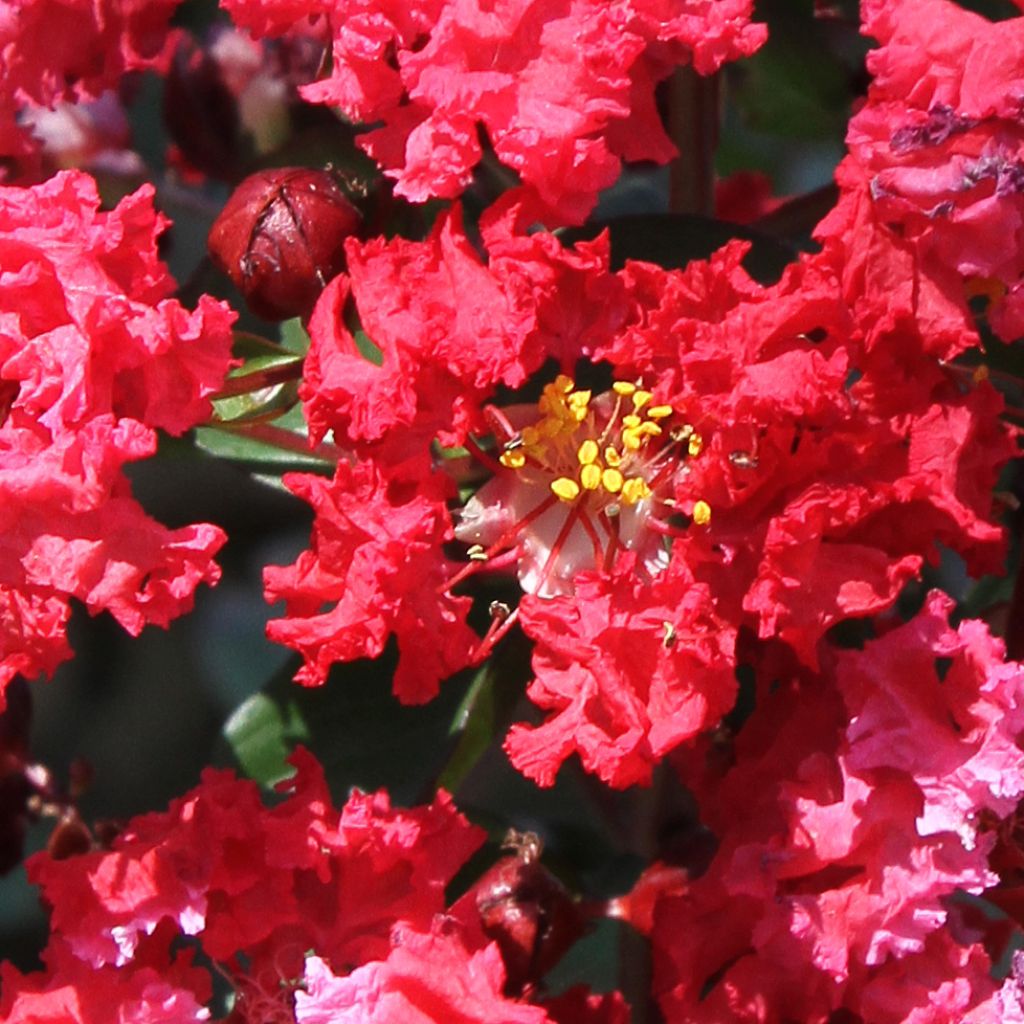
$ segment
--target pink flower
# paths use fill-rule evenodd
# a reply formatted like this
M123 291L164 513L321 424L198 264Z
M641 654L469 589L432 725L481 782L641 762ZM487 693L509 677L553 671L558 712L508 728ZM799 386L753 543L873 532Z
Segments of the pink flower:
M441 545L452 537L446 502L445 478L429 477L420 482L388 478L370 463L352 467L342 461L332 482L308 475L287 475L284 481L295 494L311 503L317 513L313 544L291 568L269 567L264 573L268 600L285 599L285 617L268 624L268 637L301 651L306 662L296 679L307 685L322 685L332 663L379 656L392 632L399 638L400 660L394 679L395 692L407 703L420 703L436 695L438 681L465 666L476 636L465 623L471 601L443 593L447 580L457 569L444 558Z
M649 781L652 765L681 742L693 738L731 709L736 689L732 658L736 632L716 615L709 589L687 577L684 564L678 562L646 584L639 582L628 559L614 574L582 573L576 577L573 595L546 599L527 594L522 601L520 621L525 633L536 642L533 663L536 676L527 693L550 717L538 727L513 726L505 745L514 766L541 785L552 785L557 767L574 752L579 754L584 767L615 787Z
M0 302L0 523L0 684L17 672L30 676L50 671L70 654L63 634L71 596L83 602L92 614L108 609L132 635L149 623L164 625L190 607L195 587L219 578L213 557L225 539L220 529L205 523L170 530L150 519L132 498L122 465L154 454L157 428L178 435L210 414L209 396L219 388L229 364L233 313L205 295L192 314L169 296L175 285L156 253L156 237L166 222L152 208L151 190L141 190L102 214L94 183L84 174L64 173L33 189L0 189L0 273L4 285Z
M520 176L524 186L506 198L527 205L527 220L581 223L595 203L599 191L615 182L623 160L668 161L676 151L662 128L654 103L654 86L677 66L691 64L700 74L710 74L726 62L753 53L766 38L764 26L750 24L750 0L690 0L672 5L645 0L574 0L570 5L543 0L516 0L496 6L473 0L348 0L339 4L302 4L302 13L327 16L333 36L333 64L330 76L301 90L308 101L335 104L353 121L384 124L362 136L361 144L396 182L396 192L416 202L461 194L482 157L481 132L501 162ZM280 32L297 14L293 0L254 4L246 0L223 0L236 22L259 34Z
M408 812L392 810L386 794L354 795L340 813L333 810L320 766L310 754L301 751L292 758L299 770L287 786L291 796L272 810L262 806L256 784L235 779L230 773L207 770L199 787L173 803L167 812L137 817L108 851L97 851L59 862L40 854L29 862L30 878L41 887L53 911L52 924L77 957L94 965L130 963L162 922L173 922L180 934L197 937L207 955L225 963L241 950L254 960L266 956L271 964L279 948L297 955L311 946L341 964L376 958L389 949L391 925L397 918L424 927L444 908L444 886L482 839L442 794L430 807Z
M106 89L116 88L127 70L162 66L169 56L168 39L169 21L180 0L9 0L0 12L0 50L3 54L0 93L0 152L12 156L26 156L33 144L17 120L18 111L27 106L51 107L60 100L97 100Z
M24 975L7 963L0 965L1 998L0 1017L8 1024L90 1024L113 1019L130 1024L199 1024L210 1020L210 1013L202 1004L209 999L209 980L204 973L191 969L184 957L160 970L153 966L141 965L132 970L109 967L97 969L78 959L63 945L54 942L46 952L47 971Z
M1024 723L1024 675L1019 664L1003 665L1001 645L973 621L954 630L945 622L952 601L934 593L919 616L858 650L839 652L834 672L794 679L769 671L758 687L755 710L736 737L733 766L723 774L692 759L704 820L720 839L710 870L656 908L652 935L663 966L658 988L669 1020L775 1020L782 1011L801 1020L825 1022L840 1006L871 1021L958 1021L992 994L987 957L979 947L959 947L948 937L949 896L959 890L980 894L998 880L986 863L993 836L979 831L985 816L1006 814L1024 790L1024 756L1014 742Z
M353 793L340 810L334 809L320 764L301 748L291 757L297 773L281 787L285 797L268 809L254 783L209 768L199 785L161 812L132 819L108 847L57 860L44 852L29 859L28 870L53 912L44 970L25 975L3 966L3 1020L57 1019L82 1024L111 1019L183 1024L210 1019L214 973L231 985L234 1003L228 1021L419 1021L443 1024L455 1019L490 1024L624 1024L626 1009L620 996L592 997L583 989L557 1001L557 1014L509 993L501 946L486 937L478 904L464 899L458 909L447 907L446 889L484 839L483 831L471 826L442 791L430 805L404 810L393 808L386 793Z
M998 335L1009 341L1024 333L1024 142L1019 116L1024 95L1024 20L1018 17L993 23L946 0L867 0L863 6L864 30L882 44L868 55L868 67L874 77L866 103L851 120L847 140L850 152L836 175L845 198L818 229L819 236L850 252L848 273L853 289L861 274L890 281L896 296L868 287L862 297L867 320L893 314L897 296L914 294L923 329L940 343L948 333L940 321L960 321L968 331L967 299L982 295L989 301L988 319Z
M453 923L447 927L442 919L426 934L400 926L392 936L392 950L385 960L368 963L343 977L335 976L328 965L316 957L307 958L303 990L296 993L296 1024L443 1024L456 1019L467 1024L546 1024L550 1020L542 1008L507 999L501 994L505 973L498 948L494 943L473 954L461 942Z
M663 754L716 723L733 701L734 639L742 626L785 641L812 667L820 639L834 623L887 609L940 542L963 552L975 572L999 566L1003 534L990 520L991 486L1014 446L997 419L999 396L985 383L967 390L921 349L917 332L893 324L882 347L868 345L856 329L828 254L794 263L776 286L762 287L741 268L744 246L735 244L679 273L636 263L613 275L601 241L567 251L549 235L514 236L508 219L486 217L487 262L469 246L456 216L442 218L429 240L349 243L350 276L332 281L314 312L304 397L314 437L329 431L350 455L331 480L293 476L288 484L317 508L314 546L291 567L267 570L267 597L288 602L269 634L303 653L302 682L320 683L332 663L378 653L391 633L403 652L395 693L405 701L429 699L443 676L484 659L517 620L536 643L530 696L551 715L538 730L516 727L507 746L521 770L548 785L565 757L578 751L588 769L618 786L644 780ZM491 605L492 624L482 639L467 630L468 588L513 575L526 596L517 610L514 589ZM533 387L531 402L512 390Z

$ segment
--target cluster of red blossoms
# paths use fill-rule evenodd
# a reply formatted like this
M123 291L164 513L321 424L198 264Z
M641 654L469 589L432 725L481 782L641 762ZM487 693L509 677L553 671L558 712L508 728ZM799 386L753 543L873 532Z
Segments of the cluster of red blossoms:
M315 512L311 543L292 565L266 569L266 599L284 604L267 633L302 656L298 683L323 686L335 666L399 649L393 694L407 705L430 701L455 672L500 659L513 630L530 642L534 720L512 725L503 748L521 774L547 788L574 754L586 772L617 790L648 782L665 761L688 790L715 847L700 869L652 863L631 892L602 905L650 939L654 996L667 1023L950 1024L1024 1021L1024 962L1006 953L1024 884L1024 670L980 621L959 619L938 590L905 622L896 600L944 552L956 552L972 578L1003 571L1007 546L994 489L1017 444L979 360L983 330L1011 343L1024 333L1024 17L992 23L945 0L861 0L872 84L850 127L836 206L815 229L817 245L766 286L743 269L749 244L736 241L678 271L635 260L614 268L607 238L567 245L554 229L583 222L626 162L674 159L655 103L655 86L682 65L704 75L751 54L766 40L746 0L222 0L227 14L256 37L303 36L330 50L330 67L300 92L368 129L356 138L405 200L453 199L425 238L352 238L307 321L310 344L299 387L310 445L339 453L333 475L288 474L283 482ZM65 859L38 853L27 867L53 913L42 971L0 971L0 1021L232 1021L625 1024L631 1013L620 993L545 992L540 947L518 948L504 926L523 915L523 886L450 884L484 840L444 795L409 812L357 792L337 811L313 753L297 751L286 798L267 809L254 784L214 770L165 813L136 817L109 845ZM155 252L163 222L146 188L103 213L91 178L74 172L0 190L0 517L0 684L49 672L71 653L63 633L72 597L134 632L187 611L197 584L216 581L221 530L205 524L167 530L133 500L122 466L155 453L157 429L177 435L206 420L231 363L231 309L207 296L189 313ZM26 110L61 100L94 98L128 69L165 65L173 4L55 3L8 5L0 141L31 169ZM30 7L59 9L80 31L75 53L26 47ZM477 174L516 178L472 227L457 200ZM841 647L834 627L870 621L871 639ZM738 678L753 680L737 714Z

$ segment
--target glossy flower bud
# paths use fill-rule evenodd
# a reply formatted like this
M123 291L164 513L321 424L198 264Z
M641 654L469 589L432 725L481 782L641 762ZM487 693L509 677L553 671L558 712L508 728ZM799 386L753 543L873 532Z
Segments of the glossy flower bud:
M307 317L326 283L344 268L344 240L358 232L362 219L329 172L300 168L278 168L254 173L240 184L211 228L207 244L212 258L230 276L255 314L269 320L281 320L296 316Z
M532 833L511 832L504 845L516 851L496 862L471 889L484 933L499 946L506 968L506 995L518 995L530 992L584 932L584 917L580 908L560 881L540 863L541 840Z

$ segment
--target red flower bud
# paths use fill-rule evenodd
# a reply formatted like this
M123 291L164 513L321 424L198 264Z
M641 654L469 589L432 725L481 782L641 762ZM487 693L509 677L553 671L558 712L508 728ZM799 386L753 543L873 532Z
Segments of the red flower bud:
M506 968L505 995L516 996L529 992L584 932L584 915L562 883L539 862L541 843L536 834L511 832L504 846L514 848L514 853L499 860L478 880L472 891L484 933L499 946Z
M360 230L361 216L328 172L303 168L280 168L254 173L240 184L211 228L207 243L212 258L231 277L254 313L268 320L281 320L296 316L308 316L325 284L344 268L344 240Z

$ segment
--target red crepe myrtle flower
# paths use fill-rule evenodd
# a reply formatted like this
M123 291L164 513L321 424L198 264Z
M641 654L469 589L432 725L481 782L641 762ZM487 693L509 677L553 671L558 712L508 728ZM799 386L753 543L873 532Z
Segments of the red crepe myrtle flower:
M462 194L483 154L482 131L500 161L519 175L525 187L511 194L529 207L529 218L564 223L581 223L595 204L598 192L616 181L622 160L668 161L675 153L654 107L654 86L677 66L691 64L701 74L711 74L724 63L753 53L767 36L764 26L750 24L751 0L691 0L667 6L646 0L573 0L572 4L518 0L495 7L475 0L361 0L341 3L303 3L301 14L327 16L332 33L333 61L330 76L301 89L308 101L335 104L352 121L383 124L362 136L361 145L396 182L396 192L416 202ZM253 3L248 0L222 0L237 23L259 34L281 32L298 14L294 0Z
M548 1024L621 1024L622 1000L574 992L563 1015L549 1016L542 1007L503 994L506 974L499 946L485 938L478 916L446 910L445 888L485 837L458 813L443 792L430 805L406 810L392 808L386 793L353 793L340 811L334 809L319 763L301 749L291 757L298 772L281 787L287 796L272 809L263 805L256 784L209 768L196 788L163 811L134 818L109 846L60 860L38 853L26 865L52 910L52 933L43 971L25 975L3 967L2 1019L30 1021L58 1007L69 1021L94 1021L105 1002L105 1018L130 1019L193 1021L210 1019L211 968L192 965L196 953L233 986L234 1006L227 1021L400 1021ZM146 1016L158 999L166 1016Z
M49 671L70 655L64 633L71 596L83 602L92 614L107 609L134 636L147 623L164 624L190 607L195 587L220 575L212 558L225 539L220 529L206 523L170 530L150 519L132 498L122 465L154 454L157 428L177 435L209 416L209 396L219 387L229 364L231 310L204 295L193 314L168 297L175 285L156 255L156 236L166 223L153 209L150 189L141 190L103 214L92 178L66 172L33 189L0 189L0 395L0 526L0 686L18 672L30 677Z
M386 960L370 963L338 978L323 961L313 957L307 959L303 991L296 993L296 1024L421 1024L455 1019L483 1024L545 1024L549 1019L541 1007L517 1003L501 996L504 969L498 947L493 944L471 955L455 934L442 923L426 934L403 928L394 935L391 952Z
M946 0L868 0L863 5L864 31L882 44L867 56L873 78L866 102L852 119L847 136L849 153L836 174L845 199L818 229L818 235L850 253L848 275L854 289L872 278L883 286L865 289L865 319L892 317L910 297L934 347L954 339L968 321L967 299L985 296L989 321L997 334L1009 341L1024 334L1024 129L1020 126L1024 93L1024 19L1019 17L993 23Z
M786 681L764 678L758 688L757 707L735 740L735 764L722 774L696 756L679 762L699 792L704 822L719 836L719 848L707 873L663 901L654 914L653 936L660 965L657 984L668 1021L772 1021L784 1012L801 1020L823 1022L842 1007L872 1021L958 1020L992 995L988 958L980 947L957 947L948 936L949 896L958 889L979 894L997 880L986 863L994 835L980 833L981 809L996 817L1008 813L1024 789L1024 755L1015 741L1024 723L1024 675L1019 665L1002 663L1002 646L977 622L965 622L955 631L945 621L953 602L935 592L917 617L856 651L839 652L833 672ZM934 1017L913 1016L933 1003L944 1011Z
M483 659L516 620L537 643L530 697L553 714L539 730L514 729L507 746L521 770L547 785L569 753L616 786L643 780L665 752L715 723L733 701L733 642L741 625L784 640L812 667L819 639L836 622L886 609L940 542L963 552L976 572L998 567L1003 535L988 519L995 474L1014 449L997 419L998 398L987 384L964 391L909 331L890 330L887 345L876 351L859 334L827 255L800 261L771 289L752 281L739 264L745 248L737 243L681 273L635 263L612 275L602 242L565 250L546 234L517 239L501 221L489 221L486 263L469 247L456 216L444 217L426 242L349 243L348 271L329 285L311 319L312 345L303 393L314 438L328 431L350 454L331 481L296 475L285 482L318 509L314 548L291 567L267 570L267 598L287 600L285 614L269 632L304 654L301 682L322 683L331 662L377 653L392 632L402 653L395 693L404 701L430 699L444 673ZM514 613L496 604L492 627L481 641L467 629L464 590L480 575L513 573L527 597ZM518 388L548 357L564 372L545 379L539 401L495 400L499 386ZM365 334L357 343L343 314L353 301ZM468 545L460 568L453 539ZM592 388L575 382L577 372L596 382Z
M106 89L116 88L127 70L165 66L169 53L169 21L180 0L14 0L5 4L0 21L0 68L0 153L21 158L32 152L32 138L18 122L18 111L31 106L51 107L59 101L98 99Z
M132 970L108 966L98 969L75 957L65 945L54 941L44 953L46 970L24 975L8 963L0 964L0 981L2 988L0 1015L6 1024L95 1024L103 1020L137 1021L149 1024L202 1024L211 1020L205 1004L210 998L210 980L208 975L191 967L187 957L172 957L164 950L162 963L155 958L151 965L143 964Z

